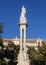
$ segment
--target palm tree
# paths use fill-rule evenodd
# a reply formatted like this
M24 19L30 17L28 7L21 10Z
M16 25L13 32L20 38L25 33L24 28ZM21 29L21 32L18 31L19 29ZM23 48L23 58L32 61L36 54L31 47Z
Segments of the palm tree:
M1 36L1 35L3 32L3 25L4 24L0 23L0 64L4 65L5 63L4 59L2 58L4 58L4 54L3 45L3 40Z
M3 46L3 40L1 36L1 35L3 32L3 25L4 24L0 23L0 47Z
M3 25L4 24L0 23L0 34L4 33L3 32Z

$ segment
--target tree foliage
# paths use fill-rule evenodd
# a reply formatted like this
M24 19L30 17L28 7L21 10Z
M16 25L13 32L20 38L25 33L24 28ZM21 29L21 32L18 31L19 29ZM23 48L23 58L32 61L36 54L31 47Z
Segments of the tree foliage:
M30 48L29 49L29 57L31 61L32 59L32 63L35 65L46 65L46 46L44 42L42 46L38 46L38 50L34 50L36 49L32 47Z

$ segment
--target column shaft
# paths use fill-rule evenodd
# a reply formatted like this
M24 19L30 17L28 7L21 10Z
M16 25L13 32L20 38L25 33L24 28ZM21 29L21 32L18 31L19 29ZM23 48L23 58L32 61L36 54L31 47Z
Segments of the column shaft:
M24 46L25 58L26 60L26 26L24 29Z
M22 28L20 28L20 52L22 52Z

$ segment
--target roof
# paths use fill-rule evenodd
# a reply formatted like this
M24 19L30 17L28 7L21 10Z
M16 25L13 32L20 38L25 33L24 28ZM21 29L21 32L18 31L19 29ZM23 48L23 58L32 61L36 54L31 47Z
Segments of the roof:
M5 43L13 40L7 39L3 39L3 43L4 41Z
M27 43L36 43L38 41L36 40L26 40Z
M26 43L36 43L37 41L38 40L34 40L28 39L30 40L26 40ZM3 42L8 43L6 42L12 41L16 41L16 39L12 40L13 39L3 39ZM18 41L18 40L17 39L17 41Z

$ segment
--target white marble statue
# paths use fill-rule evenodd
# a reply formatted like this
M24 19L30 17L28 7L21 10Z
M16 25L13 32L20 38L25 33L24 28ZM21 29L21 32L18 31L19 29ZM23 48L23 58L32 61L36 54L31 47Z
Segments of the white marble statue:
M20 22L23 23L25 23L27 21L25 16L26 14L26 9L24 7L23 5L22 10L20 18Z

